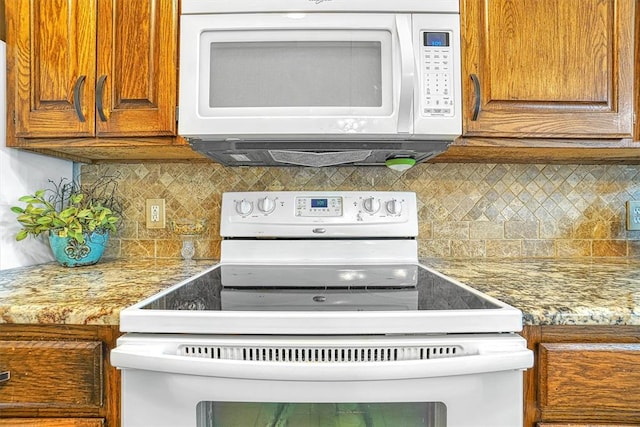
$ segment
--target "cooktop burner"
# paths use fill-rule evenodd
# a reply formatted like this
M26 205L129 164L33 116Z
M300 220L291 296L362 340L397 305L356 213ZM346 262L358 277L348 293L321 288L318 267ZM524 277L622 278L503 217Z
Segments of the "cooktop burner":
M405 310L446 310L499 309L499 306L481 295L461 287L444 278L416 265L324 265L320 266L264 265L222 265L188 281L181 286L141 307L146 310L281 311L338 311Z

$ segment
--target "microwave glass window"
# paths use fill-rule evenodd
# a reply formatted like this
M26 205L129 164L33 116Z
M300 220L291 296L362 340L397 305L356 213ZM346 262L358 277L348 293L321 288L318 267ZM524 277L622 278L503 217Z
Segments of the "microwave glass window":
M404 427L446 427L446 406L441 402L379 403L272 403L226 402L201 402L196 406L198 427L261 427L266 426L341 427L353 426L372 427L381 426Z
M335 41L259 41L237 42L214 42L210 44L209 104L210 108L264 107L378 107L382 105L383 95L381 89L383 85L382 76L383 51L380 41Z

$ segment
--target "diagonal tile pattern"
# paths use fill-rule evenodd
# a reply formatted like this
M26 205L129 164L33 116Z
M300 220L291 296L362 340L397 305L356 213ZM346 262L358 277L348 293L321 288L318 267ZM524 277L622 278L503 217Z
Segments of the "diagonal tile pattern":
M123 225L109 248L110 256L172 258L180 257L180 239L168 230L146 230L144 219L145 198L166 198L167 218L205 218L209 226L206 235L196 241L196 258L215 258L219 256L218 216L222 191L296 190L382 190L415 191L418 196L420 225L419 248L421 257L547 257L570 258L577 257L640 256L640 233L625 230L625 201L640 200L640 165L448 164L421 164L402 174L382 167L302 168L230 168L215 164L165 163L86 165L82 167L82 180L90 181L105 175L118 176L120 197L124 200Z

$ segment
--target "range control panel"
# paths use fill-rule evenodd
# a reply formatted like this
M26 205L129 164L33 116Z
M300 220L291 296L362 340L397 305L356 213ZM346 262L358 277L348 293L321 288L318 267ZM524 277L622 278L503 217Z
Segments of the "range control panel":
M317 217L341 217L343 214L343 198L339 196L315 197L304 196L295 198L295 208L296 216Z
M415 193L409 192L324 192L312 191L310 192L245 192L223 193L221 216L221 236L226 237L392 237L417 237L417 209Z

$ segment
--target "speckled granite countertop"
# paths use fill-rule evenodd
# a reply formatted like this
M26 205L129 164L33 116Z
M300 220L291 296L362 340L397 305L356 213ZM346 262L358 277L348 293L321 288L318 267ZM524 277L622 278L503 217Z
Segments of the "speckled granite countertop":
M538 259L524 260L446 260L424 259L424 264L522 310L525 324L640 325L640 260L628 259L542 260ZM216 261L206 260L186 264L179 260L142 259L138 260L104 260L93 266L77 268L63 268L54 263L0 271L0 323L56 324L93 324L118 325L120 310L185 279L213 265Z
M201 271L216 263L211 260L187 264L179 260L142 259L138 260L104 260L92 266L71 268L61 267L56 262L27 267L0 271L0 323L47 324L90 324L113 325L119 324L119 311Z
M556 259L544 260L539 259L471 260L422 260L423 264L522 310L524 325L640 325L640 259L600 258L564 261Z

